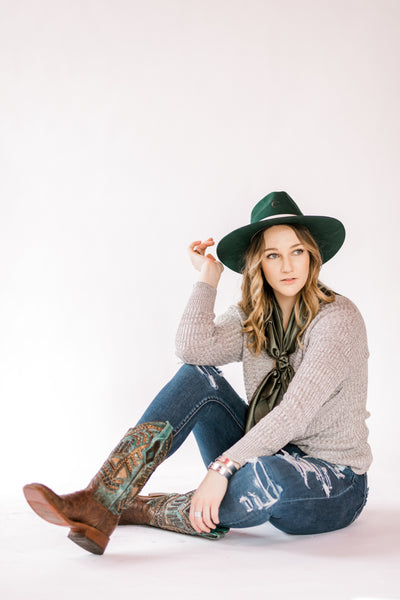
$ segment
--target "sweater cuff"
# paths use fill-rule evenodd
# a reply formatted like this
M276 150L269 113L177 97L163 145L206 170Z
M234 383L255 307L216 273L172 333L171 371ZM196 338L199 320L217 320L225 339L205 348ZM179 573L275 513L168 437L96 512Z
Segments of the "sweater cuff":
M214 308L215 301L217 293L217 289L211 285L207 283L203 282L196 282L193 287L193 289L190 300L189 307L196 310L196 309L201 308L202 311L209 312L213 312Z
M271 455L275 453L272 449L266 449L265 447L261 447L260 441L254 440L253 436L249 436L249 432L223 453L223 455L240 464L241 468L245 464L261 455Z

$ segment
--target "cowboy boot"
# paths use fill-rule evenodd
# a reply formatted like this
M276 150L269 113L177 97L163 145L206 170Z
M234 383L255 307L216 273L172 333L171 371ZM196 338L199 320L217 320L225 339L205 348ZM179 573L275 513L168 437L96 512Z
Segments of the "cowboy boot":
M191 501L194 491L183 494L151 494L148 496L137 496L129 508L123 510L118 525L128 525L133 524L144 525L148 525L159 528L195 536L198 536L213 540L222 538L229 529L218 525L208 533L205 532L199 533L193 528L190 522L189 515Z
M70 527L69 538L84 549L95 554L103 554L111 534L117 525L121 512L132 505L135 497L145 484L154 470L166 458L172 442L172 426L167 422L150 422L140 424L129 430L85 489L71 494L58 496L46 486L36 483L25 485L23 489L26 499L34 511L41 517L50 523Z

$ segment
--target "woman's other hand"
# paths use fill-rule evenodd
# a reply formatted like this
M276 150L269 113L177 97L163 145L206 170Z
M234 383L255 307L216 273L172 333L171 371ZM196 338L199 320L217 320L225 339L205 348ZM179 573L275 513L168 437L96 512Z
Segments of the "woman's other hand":
M214 239L210 238L203 242L200 240L192 242L188 249L189 257L194 268L200 272L199 281L201 281L209 284L216 288L218 284L221 275L224 268L221 262L217 261L213 255L209 253L206 254L208 248L215 244Z
M189 517L193 528L199 533L205 532L209 533L219 522L219 508L228 486L228 481L225 477L214 471L209 470L206 476L194 494L192 498Z

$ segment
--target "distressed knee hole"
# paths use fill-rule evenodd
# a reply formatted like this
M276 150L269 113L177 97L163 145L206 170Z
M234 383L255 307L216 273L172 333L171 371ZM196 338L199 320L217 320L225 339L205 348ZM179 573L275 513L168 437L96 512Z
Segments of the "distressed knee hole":
M218 389L218 385L216 381L216 376L220 376L221 372L220 370L213 366L198 366L197 364L196 368L200 373L208 379L209 383L213 389Z

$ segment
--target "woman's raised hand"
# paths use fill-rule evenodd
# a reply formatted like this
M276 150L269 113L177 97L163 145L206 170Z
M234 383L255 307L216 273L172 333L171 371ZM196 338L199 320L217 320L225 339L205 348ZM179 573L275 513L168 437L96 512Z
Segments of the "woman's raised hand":
M203 242L201 240L195 241L191 243L188 249L189 254L192 264L196 270L200 271L206 259L210 259L214 261L216 260L214 256L210 254L206 255L206 251L209 247L214 245L215 243L212 238L207 238L209 239Z
M208 283L214 287L217 287L219 279L224 268L221 262L217 261L215 257L210 253L206 253L208 249L215 244L213 238L209 238L203 242L199 240L192 242L188 248L189 256L192 264L196 270L200 271L200 275L199 280Z

